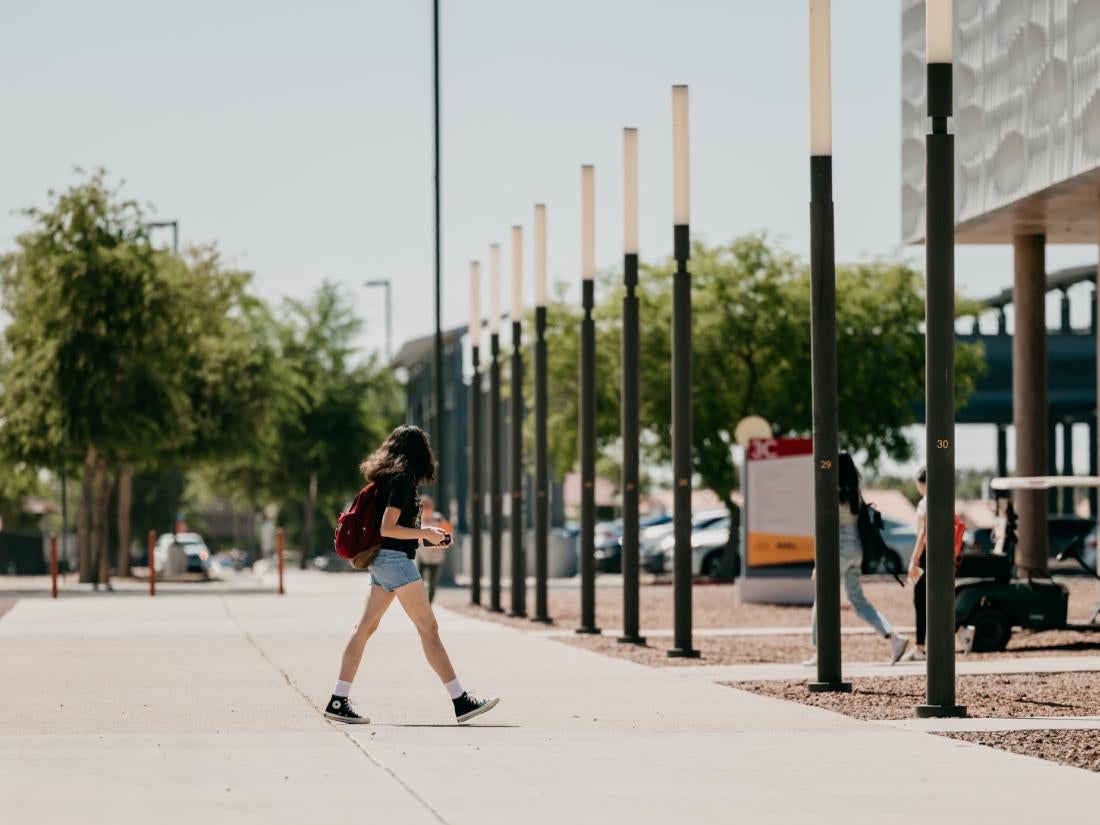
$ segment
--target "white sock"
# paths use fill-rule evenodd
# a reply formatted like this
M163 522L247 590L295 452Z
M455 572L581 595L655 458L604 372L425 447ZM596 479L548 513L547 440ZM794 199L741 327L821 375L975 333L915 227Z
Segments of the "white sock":
M457 678L443 685L452 700L455 700L461 697L465 691L464 691L459 680Z
M337 680L333 691L333 695L340 698L348 698L352 684L350 681Z

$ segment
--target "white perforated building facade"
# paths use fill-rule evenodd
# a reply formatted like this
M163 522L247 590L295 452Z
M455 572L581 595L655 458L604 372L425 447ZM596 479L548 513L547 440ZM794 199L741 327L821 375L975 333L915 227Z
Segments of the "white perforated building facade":
M1021 234L1044 234L1049 242L1087 242L1097 240L1097 213L1100 208L1100 0L955 0L955 105L951 130L956 134L956 218L959 243L1004 243ZM902 0L902 240L920 243L924 229L924 137L926 133L924 0Z

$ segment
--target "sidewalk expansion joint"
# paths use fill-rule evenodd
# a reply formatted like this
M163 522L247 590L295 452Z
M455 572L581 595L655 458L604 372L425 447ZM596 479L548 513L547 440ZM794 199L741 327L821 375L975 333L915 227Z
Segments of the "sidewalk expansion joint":
M220 595L219 599L227 616L243 635L246 640L257 652L261 658L283 677L289 687L299 694L310 707L340 735L346 739L365 757L378 768L386 773L419 804L439 822L450 825L438 810L404 780L391 768L380 761L373 755L341 725L325 720L322 712L310 698L308 694L297 684L287 671L274 662L231 611L224 595Z

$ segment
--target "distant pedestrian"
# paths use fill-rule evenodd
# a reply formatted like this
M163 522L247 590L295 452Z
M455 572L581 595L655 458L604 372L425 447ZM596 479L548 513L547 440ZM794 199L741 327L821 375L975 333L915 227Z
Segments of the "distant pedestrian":
M838 455L839 507L839 549L841 582L848 601L856 613L891 644L891 664L896 663L906 651L909 640L892 629L891 625L867 599L862 590L861 581L862 548L859 537L858 526L861 509L864 505L860 488L860 476L851 456L843 452ZM813 611L812 642L817 648L816 603ZM817 664L817 654L803 663L808 666Z
M914 584L913 596L916 626L914 647L905 658L908 661L926 661L925 645L926 639L927 616L926 564L925 550L927 543L927 475L926 468L922 467L916 475L916 484L920 498L917 508L916 519L916 539L908 569L908 578Z
M348 723L367 723L368 719L356 713L349 701L349 693L368 641L378 627L382 616L396 597L416 627L426 659L441 681L453 703L456 720L461 723L495 707L499 699L478 700L462 688L438 633L438 626L414 558L421 543L445 547L451 544L451 535L436 527L421 527L421 501L416 487L432 483L436 476L436 465L427 434L417 426L404 425L395 429L381 446L363 461L360 468L368 481L381 485L382 500L386 503L379 530L383 542L376 558L368 567L372 582L364 613L344 650L339 676L325 712L327 718Z
M445 552L443 548L422 542L417 552L417 561L418 567L426 583L429 602L433 602L437 587L441 569L445 559ZM453 530L453 525L449 522L435 509L433 500L425 495L423 502L422 519L426 526L435 527L450 535Z

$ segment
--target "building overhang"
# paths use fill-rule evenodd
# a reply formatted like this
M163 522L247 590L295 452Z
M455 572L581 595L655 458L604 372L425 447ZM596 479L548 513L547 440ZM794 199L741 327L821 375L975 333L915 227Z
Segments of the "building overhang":
M1087 244L1100 242L1100 167L1078 175L998 208L959 223L956 228L956 242L960 244L1008 244L1017 235L1045 235L1047 243L1064 244Z

